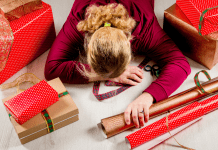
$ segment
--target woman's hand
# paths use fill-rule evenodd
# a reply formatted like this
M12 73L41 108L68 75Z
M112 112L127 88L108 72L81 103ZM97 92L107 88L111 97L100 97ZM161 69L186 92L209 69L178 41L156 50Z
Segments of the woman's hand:
M124 84L133 85L138 85L136 84L142 82L143 77L143 73L142 69L141 69L136 66L128 66L127 68L119 77L111 79L109 80L116 82Z
M125 121L128 126L131 122L130 115L132 115L133 123L135 124L136 128L139 128L139 123L140 125L140 126L144 126L144 122L145 124L149 119L149 109L152 104L154 99L152 95L146 92L145 92L137 98L131 103L128 106L124 113ZM140 113L143 111L144 111L144 113Z

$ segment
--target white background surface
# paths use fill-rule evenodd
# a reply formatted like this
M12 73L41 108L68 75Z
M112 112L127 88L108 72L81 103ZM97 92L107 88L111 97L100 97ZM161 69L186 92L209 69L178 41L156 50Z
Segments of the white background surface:
M60 150L58 149L68 150L124 150L128 149L124 140L125 136L138 130L134 129L130 130L115 136L109 139L105 139L98 130L97 125L101 119L123 112L130 102L134 100L153 80L149 73L144 72L144 81L138 85L127 90L119 95L104 101L100 102L93 96L92 91L93 82L87 85L73 85L65 84L66 87L79 109L79 121L58 130L52 133L39 138L24 145L21 144L4 108L3 104L0 101L0 150L24 150L28 149L33 150ZM218 136L218 111L214 111L206 116L200 121L179 133L175 137L183 145L200 150L214 150L218 149L218 144L217 140ZM52 6L54 16L54 20L57 34L59 32L69 13L73 4L74 0L43 0ZM33 73L41 79L44 79L44 66L48 52L47 51L37 59L17 73L4 83L10 82L17 78L20 75L27 72ZM203 69L207 70L211 76L213 78L218 76L218 64L211 70L210 70L188 58L187 58L191 66L192 72L183 84L171 95L178 93L194 86L195 86L193 79L195 73ZM163 24L163 11L173 4L177 0L155 0L155 12L161 25ZM176 143L173 138L171 138L153 148L153 150L170 150L181 149ZM16 89L14 88L0 92L0 100L16 93ZM105 87L101 83L100 93L114 89L114 87ZM146 125L150 124L166 115L162 115L149 121ZM138 65L142 58L139 58L132 62L133 65ZM206 81L206 79L203 75L199 75L201 81Z

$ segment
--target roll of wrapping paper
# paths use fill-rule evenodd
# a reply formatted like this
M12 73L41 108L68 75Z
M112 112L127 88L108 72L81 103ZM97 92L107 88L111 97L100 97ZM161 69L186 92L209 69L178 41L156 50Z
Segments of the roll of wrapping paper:
M202 86L207 93L206 94L202 94L200 90L196 87L191 88L166 99L152 105L149 110L149 117L152 118L165 113L170 110L173 110L183 106L194 102L204 98L212 95L218 92L218 77L215 78L202 84ZM106 139L131 128L135 127L133 123L129 125L126 124L124 118L124 113L122 113L111 117L102 119L100 124L99 126L105 135Z
M9 21L11 21L19 18L34 11L42 8L42 1L40 0L0 0L0 13Z
M127 136L126 137L126 142L131 148L132 149L138 146L155 138L163 134L180 126L189 122L206 114L217 109L218 107L218 94L214 96L209 98L201 102L195 102L169 115L167 119L165 117L141 129ZM167 127L167 122L165 121L168 121L168 130Z

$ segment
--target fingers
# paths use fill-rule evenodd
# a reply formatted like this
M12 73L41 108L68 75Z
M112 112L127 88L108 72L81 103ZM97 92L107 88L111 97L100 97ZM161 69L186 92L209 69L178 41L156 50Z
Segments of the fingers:
M145 123L147 123L149 119L149 108L145 106L144 107L144 117Z
M131 66L131 68L130 73L133 74L137 75L140 79L143 79L144 75L143 77L143 73L142 69L139 68L135 66Z
M138 84L138 83L130 79L123 79L123 83L125 84L132 85L134 86Z
M131 122L130 116L131 112L131 107L127 107L127 108L124 113L124 118L127 125L129 125Z
M139 124L138 113L138 109L137 108L133 108L132 111L132 116L134 125L135 123L136 128L139 128Z
M139 113L138 115L140 126L144 126L145 121L144 120L144 113L140 112Z
M148 93L145 92L137 98L131 103L127 106L129 107L125 110L125 115L124 115L126 124L130 124L131 123L130 116L132 116L132 120L136 127L139 128L139 124L140 126L144 126L145 123L148 122L149 118L149 109L153 103L153 96ZM143 111L144 111L144 113L140 113Z
M141 106L140 108L128 106L129 107L125 110L124 114L124 118L127 125L129 125L131 122L131 117L130 117L132 114L132 120L136 127L137 128L139 128L139 126L144 126L144 124L148 122L149 118L149 109L145 106L142 110ZM142 113L142 111L144 108L144 113Z
M131 79L139 83L142 82L142 79L140 78L135 74L131 74L129 77L129 79Z
M142 80L144 76L143 77L143 73L142 69L139 68L135 66L128 66L128 67L119 77L111 79L109 80L116 82L126 84L135 86L136 85L141 82L142 82Z

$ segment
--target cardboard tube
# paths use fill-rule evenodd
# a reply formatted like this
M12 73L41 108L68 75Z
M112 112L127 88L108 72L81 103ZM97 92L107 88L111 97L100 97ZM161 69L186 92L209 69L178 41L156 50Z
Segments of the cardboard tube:
M218 92L218 77L215 78L202 84L202 86L206 92L211 94L201 94L201 93L197 87L194 87L182 92L168 98L152 105L149 110L149 117L152 118L167 112L167 111L176 109L185 105L187 105L194 102L210 96ZM126 130L134 127L134 125L132 122L130 125L126 125L124 118L124 113L122 113L111 117L105 118L101 120L101 124L102 128L101 128L105 134L107 138L111 137Z

